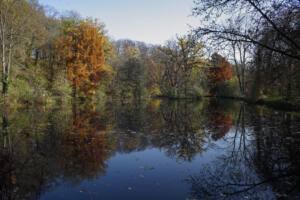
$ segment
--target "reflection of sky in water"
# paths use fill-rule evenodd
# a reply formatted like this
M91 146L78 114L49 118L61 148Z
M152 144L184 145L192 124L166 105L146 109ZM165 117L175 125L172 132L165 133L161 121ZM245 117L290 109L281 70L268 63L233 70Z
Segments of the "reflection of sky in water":
M50 192L44 195L42 199L48 200L53 199L63 199L66 197L73 199L85 199L90 196L98 199L121 199L125 197L128 199L178 199L184 199L188 198L189 186L183 181L189 174L198 173L203 163L207 157L211 157L211 153L208 155L204 154L202 158L198 154L191 163L187 162L179 162L166 156L164 152L154 148L140 152L135 152L127 154L117 154L108 161L107 163L109 167L104 176L91 182L85 181L81 184L73 188L71 187L63 187L62 190ZM96 191L96 195L92 193Z
M66 184L58 190L47 193L41 198L45 200L70 198L68 199L86 199L90 198L97 199L146 199L188 199L186 198L194 199L189 195L190 190L189 185L185 181L191 175L197 175L202 170L202 166L207 165L214 165L217 158L227 153L225 151L231 143L236 131L231 129L225 137L214 142L209 147L202 155L198 154L193 158L192 162L187 162L173 158L168 157L163 150L155 148L148 148L142 152L118 153L107 161L108 168L105 175L92 181L84 181L80 184L74 187L70 185ZM244 168L242 162L239 167ZM248 134L246 137L252 138Z

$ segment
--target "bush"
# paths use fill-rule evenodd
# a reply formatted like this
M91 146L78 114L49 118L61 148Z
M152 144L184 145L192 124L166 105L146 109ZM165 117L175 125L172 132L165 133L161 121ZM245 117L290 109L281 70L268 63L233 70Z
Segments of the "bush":
M11 84L9 88L10 103L15 104L30 105L35 103L32 101L38 97L37 92L31 87L30 86L27 81L20 79L15 79Z
M231 80L223 82L223 83L218 86L217 97L238 97L240 95L239 88L239 87L235 79L231 79Z
M194 86L190 92L189 92L188 96L195 98L200 98L204 96L205 96L205 92L203 88L202 87Z

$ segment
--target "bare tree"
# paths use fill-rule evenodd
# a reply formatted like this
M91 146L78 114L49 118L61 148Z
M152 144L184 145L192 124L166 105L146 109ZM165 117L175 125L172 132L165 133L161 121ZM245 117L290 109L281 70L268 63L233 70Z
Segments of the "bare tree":
M243 42L257 45L270 50L276 52L294 59L300 60L300 44L299 39L295 38L295 35L299 34L299 20L300 4L299 0L221 0L195 0L195 6L192 13L200 18L202 25L194 30L196 34L201 36L206 35L232 42ZM277 39L284 46L272 46L261 41L262 30L265 26L271 31L276 32L278 36ZM249 29L246 31L240 29L240 24L246 25ZM230 26L237 21L241 22L234 27ZM282 19L284 13L286 17ZM290 50L294 48L294 52Z

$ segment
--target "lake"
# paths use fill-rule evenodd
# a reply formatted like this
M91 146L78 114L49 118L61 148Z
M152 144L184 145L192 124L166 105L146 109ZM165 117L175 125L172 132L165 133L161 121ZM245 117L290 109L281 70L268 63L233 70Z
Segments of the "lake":
M273 110L262 106L251 106L239 101L206 99L202 101L169 101L156 99L142 102L103 102L97 105L89 103L56 108L2 109L0 144L0 185L1 199L8 200L34 199L49 200L109 200L120 199L141 200L166 199L179 200L206 199L210 200L235 199L300 199L300 113Z

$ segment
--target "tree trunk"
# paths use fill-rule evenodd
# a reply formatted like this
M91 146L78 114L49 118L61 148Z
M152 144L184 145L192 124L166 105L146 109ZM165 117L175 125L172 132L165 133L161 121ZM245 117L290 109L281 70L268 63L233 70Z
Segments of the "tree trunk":
M287 77L288 81L286 95L286 99L287 101L291 100L292 96L292 83L293 79L292 81L291 67L292 63L290 62L288 62L288 71L287 69L288 73L287 71L288 75L288 79Z
M75 98L76 98L77 88L76 84L73 84L72 89L72 97Z
M254 80L251 88L250 100L251 102L255 102L259 99L260 95L261 83L261 77L260 68L258 68L258 70L257 68L254 76Z
M4 34L4 27L0 27L2 28L1 39L2 44L1 45L2 49L1 47L2 59L2 64L1 62L2 66L2 94L4 95L6 94L8 89L7 82L7 78L6 65L6 61L5 52L6 48Z
M2 94L5 95L7 94L8 90L8 84L7 75L5 74L3 75L2 84Z

